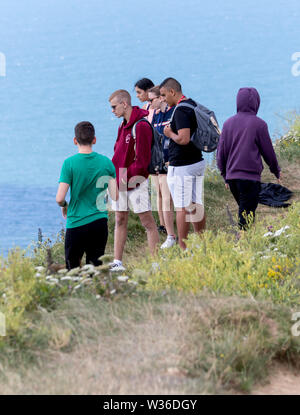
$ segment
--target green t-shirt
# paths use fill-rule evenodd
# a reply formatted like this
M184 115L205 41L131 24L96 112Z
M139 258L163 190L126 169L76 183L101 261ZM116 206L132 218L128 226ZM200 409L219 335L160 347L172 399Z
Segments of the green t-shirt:
M89 154L79 153L66 159L63 164L60 177L59 182L70 184L70 202L68 207L66 228L73 228L87 224L99 219L108 217L106 202L107 189L109 180L116 177L115 167L112 162L108 157L93 152Z

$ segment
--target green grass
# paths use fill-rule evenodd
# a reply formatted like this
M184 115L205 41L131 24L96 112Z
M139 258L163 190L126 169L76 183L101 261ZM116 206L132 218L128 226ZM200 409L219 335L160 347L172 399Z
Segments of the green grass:
M290 162L296 162L300 160L300 116L296 114L291 114L288 119L288 132L279 139L277 140L276 145L276 150L281 158Z
M285 169L290 173L284 184L295 190L294 205L287 210L259 207L256 224L238 240L229 220L228 211L235 217L238 210L230 192L225 189L223 180L214 168L207 169L205 180L205 201L207 220L207 230L201 238L191 234L188 243L189 252L183 253L177 246L167 251L161 252L155 260L160 268L152 268L153 259L147 256L145 232L137 216L130 213L125 255L129 276L147 285L139 284L136 290L121 295L96 297L95 288L76 292L71 288L51 286L37 280L35 266L47 266L47 254L51 248L52 262L64 264L64 233L60 232L55 242L48 239L35 244L32 259L23 250L13 250L7 259L0 259L0 310L6 314L8 335L0 340L0 388L8 393L132 393L132 389L139 393L225 393L239 391L248 393L256 383L266 378L274 362L282 361L300 370L300 339L291 335L291 311L298 311L300 288L300 269L299 254L300 238L299 217L300 213L298 173L300 120L297 116L289 133L277 143L276 150ZM109 237L106 252L113 253L114 214L109 214ZM291 227L279 237L263 237L270 227L273 232L287 225ZM73 375L74 369L82 360L81 375L77 380ZM92 380L98 378L97 372L102 374L97 384ZM51 369L52 361L56 371ZM154 213L158 224L158 215Z
M216 392L216 384L220 387L237 389L246 392L250 392L253 385L267 376L269 369L274 361L278 360L287 362L295 367L300 368L300 341L291 335L290 327L287 323L291 317L290 310L283 306L276 306L272 303L247 300L232 296L227 298L217 298L201 297L198 308L191 310L189 326L189 334L185 340L185 348L186 352L183 357L181 363L189 376L207 379L211 385L211 393Z

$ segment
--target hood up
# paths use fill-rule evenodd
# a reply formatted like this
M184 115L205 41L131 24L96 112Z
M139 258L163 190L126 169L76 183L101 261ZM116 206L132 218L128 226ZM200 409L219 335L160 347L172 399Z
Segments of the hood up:
M260 97L256 89L254 88L240 88L237 95L237 112L251 112L249 113L257 114L260 104Z

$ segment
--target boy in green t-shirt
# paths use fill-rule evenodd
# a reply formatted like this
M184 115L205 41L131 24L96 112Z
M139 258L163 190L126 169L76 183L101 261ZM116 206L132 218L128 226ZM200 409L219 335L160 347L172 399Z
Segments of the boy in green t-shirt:
M101 264L99 257L104 254L108 235L108 229L107 224L108 214L106 204L106 200L107 188L112 199L117 201L118 197L118 193L115 168L111 160L105 156L92 151L92 147L96 142L95 131L93 125L89 122L84 121L76 125L75 132L74 144L78 146L78 154L77 154L66 159L63 164L59 181L59 185L56 197L56 201L62 208L62 216L67 219L66 228L65 246L66 266L70 269L80 266L81 259L84 253L86 253L86 264L91 263L96 266ZM65 197L70 186L71 191L70 204L66 202Z

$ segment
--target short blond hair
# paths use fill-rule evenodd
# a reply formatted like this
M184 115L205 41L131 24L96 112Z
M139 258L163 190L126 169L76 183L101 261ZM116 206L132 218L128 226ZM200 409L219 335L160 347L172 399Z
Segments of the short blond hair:
M128 105L131 105L131 97L128 91L120 89L112 93L110 97L109 96L109 101L110 101L115 98L117 98L121 101L125 101Z
M156 95L158 97L160 97L160 88L158 84L157 86L155 86L148 90L148 93L152 93Z

